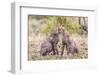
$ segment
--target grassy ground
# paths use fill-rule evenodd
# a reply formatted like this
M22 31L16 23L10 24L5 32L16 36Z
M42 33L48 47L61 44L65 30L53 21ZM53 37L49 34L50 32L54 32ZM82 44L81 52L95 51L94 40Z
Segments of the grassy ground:
M30 35L29 38L30 36L29 40L29 44L28 47L29 45L28 52L28 57L29 55L28 59L31 60L52 60L67 59L84 59L88 58L88 50L87 46L88 48L87 43L87 36L82 35L84 36L77 35L73 34L75 35L72 35L72 37L78 46L79 48L79 53L74 55L75 56L69 56L67 55L67 51L68 50L64 49L64 55L63 56L57 55L59 56L55 55L41 56L40 55L40 48L41 44L46 37L46 36L42 34L37 34L39 35ZM61 48L58 48L59 54L61 54ZM57 45L62 45L60 43Z

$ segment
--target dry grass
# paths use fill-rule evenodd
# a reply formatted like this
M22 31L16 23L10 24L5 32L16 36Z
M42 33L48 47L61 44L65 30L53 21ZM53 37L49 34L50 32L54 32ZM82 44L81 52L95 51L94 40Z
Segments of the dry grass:
M28 47L29 45L28 52L28 57L29 55L28 59L31 60L52 60L67 59L84 59L88 58L88 50L87 46L88 48L87 43L87 36L83 36L77 35L73 34L75 35L72 35L72 37L78 46L79 48L79 53L74 55L75 56L69 56L67 55L67 51L68 50L64 49L64 55L63 56L57 55L59 56L55 55L41 56L40 55L40 48L42 42L44 42L42 41L46 39L46 36L41 34L37 34L39 35L30 35L29 37L30 41L29 39L29 43ZM61 54L61 48L58 48L59 54ZM57 45L62 45L60 43Z

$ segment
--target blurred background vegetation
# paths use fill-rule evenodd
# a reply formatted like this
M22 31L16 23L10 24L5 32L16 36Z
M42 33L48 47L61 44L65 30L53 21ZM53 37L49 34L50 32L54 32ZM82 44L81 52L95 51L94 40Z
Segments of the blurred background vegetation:
M71 33L81 34L79 35L81 35L89 33L88 32L88 21L87 17L83 17L73 16L33 16L29 15L29 19L34 20L35 19L42 22L40 23L42 24L38 24L36 25L32 25L33 28L37 28L35 27L39 28L40 26L40 29L37 30L39 30L38 33L39 31L47 34L48 36L52 31L52 30L56 28L57 27L61 26L65 27L65 29ZM42 25L42 29L41 26L41 25Z

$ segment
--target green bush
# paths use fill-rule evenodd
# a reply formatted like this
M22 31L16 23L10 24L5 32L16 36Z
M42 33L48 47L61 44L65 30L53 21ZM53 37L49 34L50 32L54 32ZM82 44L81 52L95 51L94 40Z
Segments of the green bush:
M47 24L43 26L46 26L42 28L42 32L47 34L48 36L52 31L53 30L57 27L56 17L49 17L47 20Z
M79 34L82 30L81 28L80 30L81 25L79 25L78 21L74 18L76 17L72 17L58 16L50 16L47 20L47 22L46 26L42 28L42 32L48 34L49 35L52 31L54 29L59 26L61 26L65 27L65 29L71 33L75 33Z
M66 19L65 28L71 33L79 33L81 31L80 28L81 27L77 21L71 17L67 17Z

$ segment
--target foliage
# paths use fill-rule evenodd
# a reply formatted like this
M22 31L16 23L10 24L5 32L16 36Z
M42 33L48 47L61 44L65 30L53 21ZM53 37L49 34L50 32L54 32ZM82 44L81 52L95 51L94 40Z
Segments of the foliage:
M42 32L47 34L48 36L52 31L53 30L57 27L57 24L56 17L49 17L47 20L47 24L43 26L45 27L42 28Z
M71 33L78 33L78 34L83 30L79 28L82 27L80 25L76 19L74 18L76 17L72 17L60 16L50 16L47 20L47 25L46 26L42 28L42 32L47 33L48 34L52 32L52 30L59 26L61 26L65 27L65 29Z

